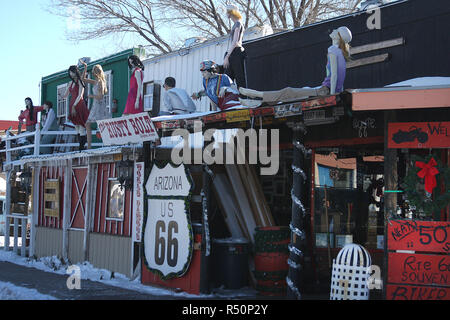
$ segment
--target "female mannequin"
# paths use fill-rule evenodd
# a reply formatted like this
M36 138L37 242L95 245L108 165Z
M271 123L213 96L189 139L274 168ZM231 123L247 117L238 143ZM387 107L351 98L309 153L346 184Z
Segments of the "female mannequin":
M223 65L225 69L225 73L234 81L235 81L238 87L246 87L246 80L244 67L245 51L242 45L243 36L244 32L244 27L241 21L242 17L235 5L227 5L227 17L233 21L233 26L231 30L227 53L225 54L224 61Z
M349 59L349 43L352 39L352 32L346 27L341 27L336 29L329 35L332 40L332 44L328 49L328 59L326 69L326 76L320 88L294 88L288 87L278 91L267 91L263 92L245 88L240 88L240 93L249 97L262 98L261 100L242 99L241 103L246 106L257 106L264 102L273 103L280 102L284 102L306 98L310 96L318 96L333 95L342 92L346 73L346 63Z
M26 131L29 132L34 132L37 121L37 113L42 111L45 108L42 106L34 106L31 98L27 97L25 100L26 110L22 111L18 118L19 122L19 134L20 134L23 121L25 118Z
M93 84L93 94L87 97L93 99L93 105L90 111L89 116L86 123L87 139L87 148L91 150L92 138L92 130L91 125L96 123L97 120L102 120L107 119L112 117L109 111L106 107L106 104L104 100L104 96L107 92L107 87L104 73L101 65L97 64L93 66L92 73L95 79L95 80L86 77L87 71L87 64L82 60L79 61L84 65L84 70L82 80L86 83Z
M43 106L46 113L46 117L45 122L41 131L43 132L54 131L58 131L59 129L57 118L53 109L53 105L50 101L46 101ZM41 139L40 144L43 145L53 144L56 138L56 135L50 135L44 134L46 135L41 135ZM40 154L50 154L52 151L52 147L40 147Z
M138 57L134 55L131 55L128 60L129 68L132 69L132 74L130 80L130 87L127 101L125 109L123 115L140 113L144 111L143 108L143 89L142 91L143 83L143 74L144 66Z
M87 107L83 97L84 93L85 85L81 77L77 66L73 65L68 69L69 76L72 80L72 81L67 88L63 98L67 98L70 93L71 97L69 104L69 114L68 119L73 123L78 134L79 147L79 151L85 150L85 144L87 140L86 135L86 122L89 115L89 111Z
M195 93L191 96L195 101L203 96L208 96L213 104L213 110L216 111L218 106L221 111L234 106L240 105L239 97L236 91L231 86L233 81L225 74L217 74L217 66L214 61L207 60L209 61L203 61L200 65L200 71L202 72L203 80L203 87L204 89L197 93Z

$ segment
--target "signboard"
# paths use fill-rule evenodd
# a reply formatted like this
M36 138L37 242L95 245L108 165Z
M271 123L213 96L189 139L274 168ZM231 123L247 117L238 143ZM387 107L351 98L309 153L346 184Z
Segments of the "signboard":
M411 220L390 220L388 227L388 250L410 250L422 252L450 253L450 222L419 221Z
M142 242L142 231L144 212L144 192L143 188L144 174L144 162L136 162L134 169L133 204L133 219L132 226L133 224L132 238L133 242Z
M155 163L146 183L147 202L144 238L144 248L145 262L150 271L154 272L160 275L162 279L166 279L183 276L188 269L192 257L193 243L193 234L190 220L189 205L191 189L193 185L190 175L182 164L176 168L169 163L163 168L159 168Z
M450 222L444 222L405 220L390 220L388 224L388 250L396 250L388 253L388 273L386 298L390 300L450 300L450 256L447 255L450 250L450 241L449 234ZM415 252L425 252L419 254Z
M228 123L245 121L249 121L250 119L250 114L249 109L243 109L245 110L230 111L226 113L226 122Z
M450 145L450 122L409 122L405 123L388 123L388 148L448 148Z
M137 143L141 143L145 141L155 141L159 139L156 129L148 113L144 112L145 113L134 114L121 117L102 120L97 121L99 131L104 145L123 145Z

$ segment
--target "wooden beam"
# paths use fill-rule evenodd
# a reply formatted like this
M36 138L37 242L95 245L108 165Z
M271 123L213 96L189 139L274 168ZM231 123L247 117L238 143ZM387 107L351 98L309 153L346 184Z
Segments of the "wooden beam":
M398 38L397 38L389 40L373 43L350 48L350 54L353 55L359 54L361 53L373 51L387 48L405 44L405 39L402 37Z
M386 54L382 54L365 58L349 61L347 64L347 69L349 69L366 65L378 63L386 61L389 57L389 53L384 53Z

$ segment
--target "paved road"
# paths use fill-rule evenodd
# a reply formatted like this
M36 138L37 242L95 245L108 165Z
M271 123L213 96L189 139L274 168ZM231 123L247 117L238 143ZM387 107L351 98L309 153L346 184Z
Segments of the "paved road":
M4 282L8 282L18 286L36 290L43 294L52 296L58 299L67 300L172 300L177 298L172 296L157 296L153 295L107 285L98 282L87 280L81 280L81 290L68 290L66 283L69 275L63 275L41 271L37 269L25 267L7 262L0 262L0 281Z

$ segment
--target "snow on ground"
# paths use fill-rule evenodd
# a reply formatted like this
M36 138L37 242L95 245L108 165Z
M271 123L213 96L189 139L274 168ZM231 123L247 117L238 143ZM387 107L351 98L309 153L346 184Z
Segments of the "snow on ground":
M37 290L33 289L23 288L25 287L19 287L7 282L0 282L0 301L7 300L58 300L54 297L49 295L40 294Z
M118 273L114 273L114 278L111 278L111 272L107 270L95 268L88 262L75 264L80 268L82 280L89 280L103 283L104 284L158 296L170 296L180 298L192 299L223 298L233 298L253 296L256 292L250 288L244 288L237 290L220 290L213 294L194 295L183 292L174 292L174 291L142 284L139 278L131 280L124 275ZM0 261L4 261L27 267L34 268L47 272L52 272L57 274L71 276L66 271L69 265L57 257L45 257L38 259L25 258L17 255L10 251L5 251L0 247ZM1 301L1 293L0 298Z
M0 236L0 247L4 247L5 237L6 236ZM10 247L13 247L14 243L14 237L10 237ZM21 237L18 237L18 244L16 244L20 247L22 242Z

